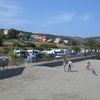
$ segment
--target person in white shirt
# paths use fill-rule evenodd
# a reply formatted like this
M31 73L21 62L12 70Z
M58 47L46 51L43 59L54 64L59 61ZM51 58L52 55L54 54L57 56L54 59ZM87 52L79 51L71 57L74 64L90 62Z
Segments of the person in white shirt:
M68 71L71 71L72 66L72 62L69 58L68 63Z

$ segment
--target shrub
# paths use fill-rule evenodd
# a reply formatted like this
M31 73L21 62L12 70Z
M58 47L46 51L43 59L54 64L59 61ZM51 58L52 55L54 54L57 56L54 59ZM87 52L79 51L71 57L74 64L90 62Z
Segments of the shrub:
M28 47L36 47L34 43L28 42L23 42L23 46Z
M18 42L14 42L13 45L13 47L21 47L21 44Z
M48 43L50 44L42 44L39 46L45 49L56 48L57 48L56 44L52 43Z
M10 49L8 47L2 48L4 47L0 48L0 55L7 55Z

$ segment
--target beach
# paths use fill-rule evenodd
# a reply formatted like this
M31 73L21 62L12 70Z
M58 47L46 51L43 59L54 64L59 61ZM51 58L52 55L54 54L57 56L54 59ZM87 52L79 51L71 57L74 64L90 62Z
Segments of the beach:
M27 64L25 67L25 68L22 66L16 66L12 71L12 67L9 67L8 72L9 70L9 77L7 76L3 76L5 77L0 76L1 77L0 82L0 100L100 100L100 60L90 59L92 60L85 60L78 62L74 62L73 64L72 71L70 72L64 72L63 64L59 66L53 67L34 65L34 64L30 66ZM92 64L97 74L97 76L94 74L89 70L87 70L85 66L88 61L90 61ZM5 73L8 73L6 69ZM0 74L1 76L2 74L2 73Z

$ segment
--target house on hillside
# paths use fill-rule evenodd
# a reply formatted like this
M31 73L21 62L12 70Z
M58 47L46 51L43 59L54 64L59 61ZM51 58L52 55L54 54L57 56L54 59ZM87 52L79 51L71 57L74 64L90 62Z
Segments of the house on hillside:
M7 35L9 31L10 30L5 29L4 32L5 35Z
M39 42L45 42L46 40L46 36L42 35L32 35L30 36L34 38Z
M61 38L55 38L54 42L57 43L59 43L61 40Z
M64 43L68 44L68 40L63 40Z

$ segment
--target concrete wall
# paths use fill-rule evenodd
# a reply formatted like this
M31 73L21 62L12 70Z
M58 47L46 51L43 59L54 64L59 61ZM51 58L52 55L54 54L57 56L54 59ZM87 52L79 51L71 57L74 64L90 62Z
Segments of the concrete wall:
M43 66L54 67L63 65L63 59L59 60L43 63L45 64L41 64L38 66ZM90 59L94 59L95 57L95 55L91 56L89 56L79 57L71 58L71 61L74 62L85 60Z

